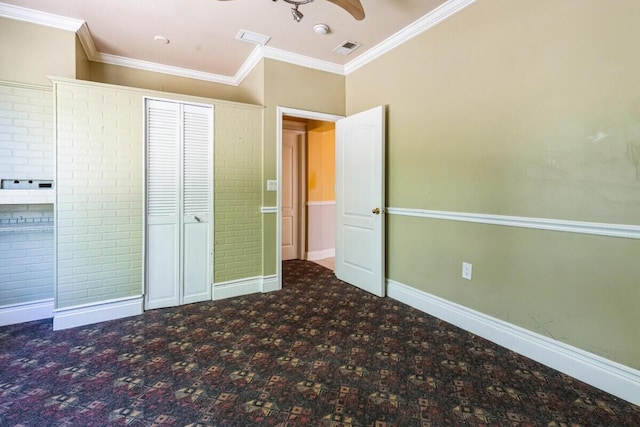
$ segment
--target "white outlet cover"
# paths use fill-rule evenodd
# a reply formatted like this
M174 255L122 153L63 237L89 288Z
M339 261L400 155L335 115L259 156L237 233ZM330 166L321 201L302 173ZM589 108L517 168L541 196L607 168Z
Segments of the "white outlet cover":
M464 279L471 280L472 278L472 264L464 262L463 261L462 270L462 276Z
M267 191L277 191L277 180L267 180Z

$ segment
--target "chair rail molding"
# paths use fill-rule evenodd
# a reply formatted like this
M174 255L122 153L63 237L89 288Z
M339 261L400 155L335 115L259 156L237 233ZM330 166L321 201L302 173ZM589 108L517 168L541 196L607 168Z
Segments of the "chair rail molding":
M636 225L618 224L576 221L555 219L524 217L483 214L406 208L388 207L386 213L392 215L406 216L433 219L467 222L485 224L566 232L636 239L640 239L640 226Z

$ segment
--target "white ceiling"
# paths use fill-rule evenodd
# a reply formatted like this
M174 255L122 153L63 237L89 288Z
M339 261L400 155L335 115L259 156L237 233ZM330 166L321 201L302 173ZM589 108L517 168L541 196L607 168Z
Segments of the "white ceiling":
M359 22L341 8L325 0L318 0L299 7L305 18L299 23L294 22L290 12L291 6L283 1L261 0L237 0L231 1L201 0L5 0L0 5L0 15L59 27L58 17L46 15L51 14L73 19L72 23L86 24L78 32L90 59L98 61L165 72L208 80L237 84L260 57L271 57L328 71L343 72L351 64L375 51L411 37L472 2L473 0L361 0L367 17ZM270 36L270 40L264 48L235 39L241 29L247 30ZM361 47L346 57L332 51L346 40L361 43ZM318 23L327 24L331 29L328 35L316 35L312 27ZM153 40L158 34L171 40L169 44L162 44Z

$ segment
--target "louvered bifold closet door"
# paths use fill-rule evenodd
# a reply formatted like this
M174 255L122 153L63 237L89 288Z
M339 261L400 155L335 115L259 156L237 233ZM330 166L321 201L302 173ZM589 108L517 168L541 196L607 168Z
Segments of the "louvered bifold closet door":
M183 303L191 303L211 299L212 286L211 267L213 257L211 247L212 236L211 221L211 213L212 175L211 171L213 138L212 131L213 124L212 108L193 105L183 105L183 225L183 276L184 284Z
M180 149L180 104L147 99L146 112L146 155L147 169L146 173L147 195L146 205L147 215L146 244L146 308L151 309L178 305L180 301L180 269L179 260L180 246L179 203L180 189L179 170L181 154Z

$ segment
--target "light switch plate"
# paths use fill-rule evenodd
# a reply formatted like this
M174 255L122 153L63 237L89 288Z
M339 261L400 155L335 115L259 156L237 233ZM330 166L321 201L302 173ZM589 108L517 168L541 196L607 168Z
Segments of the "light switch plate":
M462 272L462 276L464 279L471 280L472 278L472 264L464 262L463 261Z
M277 191L277 180L267 180L267 191Z

